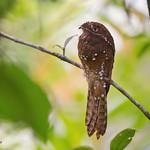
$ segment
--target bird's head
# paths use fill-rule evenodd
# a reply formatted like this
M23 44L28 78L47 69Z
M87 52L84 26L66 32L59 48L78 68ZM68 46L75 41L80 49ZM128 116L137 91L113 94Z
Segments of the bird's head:
M99 23L95 22L88 22L84 23L78 28L83 30L83 32L88 32L97 33L100 31L100 27L101 28Z

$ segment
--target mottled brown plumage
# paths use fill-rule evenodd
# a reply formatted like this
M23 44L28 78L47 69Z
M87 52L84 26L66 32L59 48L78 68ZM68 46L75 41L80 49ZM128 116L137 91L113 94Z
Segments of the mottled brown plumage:
M97 139L99 139L100 135L104 135L106 129L107 123L107 94L109 90L109 86L110 86L104 79L104 77L111 79L112 70L113 66L115 49L114 42L112 37L110 33L106 28L105 26L97 22L87 22L83 24L82 24L80 28L84 31L83 32L79 38L78 49L78 54L84 69L88 84L88 99L87 106L86 119L86 123L88 134L90 137L95 131L96 133Z

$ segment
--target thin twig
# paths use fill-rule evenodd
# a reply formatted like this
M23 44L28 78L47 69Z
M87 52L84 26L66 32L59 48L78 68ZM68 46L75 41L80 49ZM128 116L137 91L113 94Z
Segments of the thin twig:
M137 107L141 110L146 117L150 120L150 113L146 110L145 109L142 105L141 105L133 98L126 92L128 91L125 91L122 87L112 80L110 82L111 86L112 85L125 96Z
M150 0L147 0L147 4L149 15L149 19L150 17Z
M20 44L28 46L41 51L42 52L43 52L56 57L60 59L77 67L81 69L84 69L81 67L83 66L78 63L72 60L65 56L55 52L53 52L49 50L48 49L38 45L33 44L29 42L26 42L20 39L18 39L5 33L1 32L0 33L0 37L2 37L10 40ZM114 87L118 90L132 102L145 116L146 117L150 120L150 113L144 109L144 107L139 104L136 100L129 95L127 91L126 91L114 81L113 80L109 80L106 78L104 79L108 82Z
M61 45L56 44L55 46L56 46L62 50L63 52L63 56L65 56L66 48L66 47L70 41L73 37L77 36L77 34L73 35L69 37L65 40L63 48Z
M42 52L43 52L56 57L75 66L79 68L81 68L83 67L79 64L73 61L65 56L58 53L54 52L51 51L46 48L42 47L43 46L33 44L29 42L24 41L20 39L18 39L5 33L1 32L0 33L0 37L2 37L10 40L20 44L28 46L41 51Z

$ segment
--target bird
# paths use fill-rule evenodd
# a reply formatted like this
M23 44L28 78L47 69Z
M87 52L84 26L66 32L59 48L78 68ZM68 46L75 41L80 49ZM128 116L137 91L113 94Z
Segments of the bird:
M84 72L88 85L87 107L86 114L85 123L87 127L87 132L89 136L92 136L95 132L98 140L101 136L103 136L106 130L107 124L107 95L110 87L110 83L108 81L112 80L111 79L112 72L114 60L115 51L115 47L113 38L111 34L106 27L102 24L98 22L89 21L84 23L78 28L83 30L82 34L79 36L78 47L78 55L83 67ZM105 80L107 77L107 81Z

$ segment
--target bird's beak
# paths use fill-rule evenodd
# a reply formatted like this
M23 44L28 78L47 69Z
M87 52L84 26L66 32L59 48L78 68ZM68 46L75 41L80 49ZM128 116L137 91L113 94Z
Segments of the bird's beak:
M80 25L79 29L83 29L82 25L81 27Z

